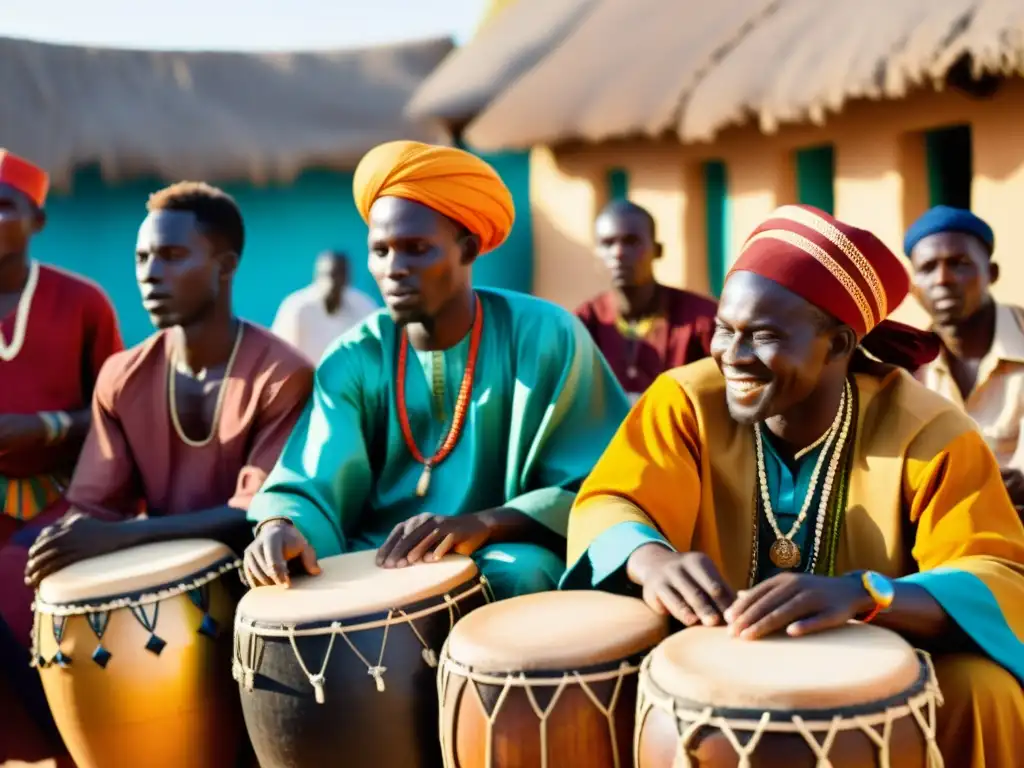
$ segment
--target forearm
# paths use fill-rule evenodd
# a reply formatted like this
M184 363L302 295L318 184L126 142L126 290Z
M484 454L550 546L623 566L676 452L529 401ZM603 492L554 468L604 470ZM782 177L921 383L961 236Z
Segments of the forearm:
M247 521L245 510L224 506L186 514L163 517L151 517L130 520L120 524L125 535L127 546L137 546L159 541L196 538L216 540L230 547L237 553L241 553L253 538L251 524Z
M546 526L519 510L507 507L501 507L477 513L479 517L487 526L490 534L488 541L492 543L507 542L522 542L535 544L564 556L565 546L565 539Z
M914 644L929 648L954 648L964 644L966 637L934 597L924 588L916 584L896 583L894 587L895 596L889 611L880 614L874 619L873 623L899 633ZM866 602L866 613L873 609L873 603L869 596Z
M648 575L667 559L674 557L674 552L665 544L653 542L637 548L630 556L627 561L626 570L628 578L634 583L642 586L646 580Z

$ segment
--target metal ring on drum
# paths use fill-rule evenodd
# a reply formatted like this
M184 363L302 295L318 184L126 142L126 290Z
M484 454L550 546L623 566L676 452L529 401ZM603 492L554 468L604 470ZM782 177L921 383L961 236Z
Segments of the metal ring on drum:
M669 637L645 659L640 672L634 751L635 768L943 768L943 759L936 743L936 710L943 702L929 654L914 649L896 633L870 625L851 623L844 627L798 638L780 635L749 641L731 637L725 627L693 627Z
M471 558L452 554L438 561L389 570L376 566L374 550L321 559L321 575L295 577L289 587L255 587L239 603L235 624L234 675L239 684L245 721L260 765L278 768L310 768L336 763L340 754L349 768L392 766L407 768L441 768L437 732L436 668L438 652L460 618L492 600L488 585Z
M579 765L589 768L626 768L630 765L639 661L667 634L667 619L653 613L642 601L597 591L545 592L512 598L482 608L456 625L443 651L438 674L441 743L446 768L556 768Z
M78 768L141 765L151 768L221 768L237 760L244 736L240 708L230 677L231 643L228 631L236 603L223 576L241 564L232 551L216 541L181 540L145 545L78 562L42 580L36 597L32 652L54 720Z

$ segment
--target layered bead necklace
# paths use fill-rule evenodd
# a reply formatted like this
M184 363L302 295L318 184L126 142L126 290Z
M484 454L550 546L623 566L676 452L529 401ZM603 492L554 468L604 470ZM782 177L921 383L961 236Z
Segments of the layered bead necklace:
M846 381L835 419L823 438L825 443L816 461L802 506L796 519L787 535L782 533L772 507L766 475L762 432L762 424L755 424L754 431L759 489L766 518L776 536L776 541L770 546L769 557L776 567L788 570L798 568L802 560L800 550L793 540L806 519L818 485L818 480L826 460L828 461L819 502L809 571L813 571L817 563L828 506L839 464L842 458L851 427L853 414L853 397L850 382ZM820 439L810 449L821 443Z
M399 421L405 443L414 460L423 465L423 470L416 487L416 495L423 498L429 490L432 468L441 463L451 452L457 443L464 425L474 382L476 366L483 327L483 312L479 296L475 294L475 313L470 335L470 342L466 367L456 401L451 425L435 453L429 458L425 457L417 445L411 429L406 402L406 375L409 343L407 333L403 330L399 350L397 369L396 402ZM435 360L432 390L436 401L438 397L437 390L438 378L443 388L443 366Z

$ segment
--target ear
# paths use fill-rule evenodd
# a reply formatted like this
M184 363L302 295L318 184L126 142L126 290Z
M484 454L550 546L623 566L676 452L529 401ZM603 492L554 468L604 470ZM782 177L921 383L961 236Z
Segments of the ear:
M829 357L830 361L848 359L854 352L858 345L857 337L852 328L846 325L839 325L832 332L833 336L830 344Z
M37 207L35 210L33 226L33 233L36 234L42 231L45 227L48 219L45 210Z
M479 257L481 248L481 242L479 236L474 234L467 234L460 241L460 246L462 250L462 254L461 261L463 265L468 266L472 264Z
M228 279L232 278L237 270L240 259L239 254L230 250L226 250L218 253L216 257L220 267L220 275L221 279Z
M990 261L988 266L989 276L989 284L994 285L998 281L1000 274L999 264L994 261Z
M653 245L653 260L657 261L662 257L663 253L663 244L659 242L655 242Z

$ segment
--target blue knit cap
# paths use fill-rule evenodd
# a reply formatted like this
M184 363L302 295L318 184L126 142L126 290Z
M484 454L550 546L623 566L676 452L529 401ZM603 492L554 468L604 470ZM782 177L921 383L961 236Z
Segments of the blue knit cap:
M971 235L982 241L987 247L990 254L994 251L994 234L992 228L983 220L968 210L941 205L932 208L912 224L906 232L903 246L905 254L909 257L914 247L923 239L934 234L949 232L957 232Z

